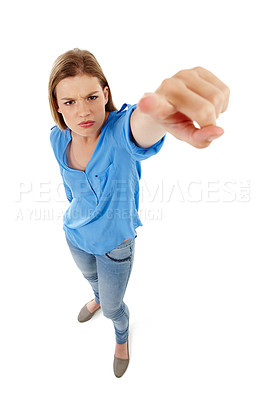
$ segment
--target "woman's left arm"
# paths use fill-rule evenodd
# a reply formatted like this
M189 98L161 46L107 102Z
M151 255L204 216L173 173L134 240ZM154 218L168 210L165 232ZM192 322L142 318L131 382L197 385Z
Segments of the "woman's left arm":
M130 122L131 126L132 134L137 145L143 148L148 148L158 141L168 132L178 139L186 142L197 148L205 148L215 139L222 135L224 132L222 128L216 126L216 118L227 109L229 100L230 90L222 81L209 71L201 67L180 71L172 77L164 80L158 89L153 93L145 94L139 102L137 108L132 114ZM196 128L193 122L194 120L201 128Z

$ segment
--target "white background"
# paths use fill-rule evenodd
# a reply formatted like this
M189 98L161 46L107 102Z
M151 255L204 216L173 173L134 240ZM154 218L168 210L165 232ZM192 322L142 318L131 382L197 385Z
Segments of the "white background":
M1 298L1 399L66 399L111 398L122 399L149 398L223 400L254 399L265 400L266 347L265 300L265 81L265 11L263 1L228 0L144 1L69 1L37 2L24 0L6 3L1 10L1 179L2 183ZM79 324L76 318L81 307L92 298L92 291L74 264L66 244L62 227L62 214L68 205L60 188L61 176L49 142L50 129L54 124L50 114L47 97L47 81L52 64L58 55L75 47L90 50L98 59L109 82L116 106L136 103L144 92L155 90L164 78L169 77L179 70L200 65L212 71L232 89L229 110L216 123L225 129L225 134L207 149L198 150L168 135L160 153L142 163L140 216L144 226L137 230L135 261L125 300L131 310L131 359L129 368L122 379L115 378L112 369L115 342L112 323L100 314L87 324Z

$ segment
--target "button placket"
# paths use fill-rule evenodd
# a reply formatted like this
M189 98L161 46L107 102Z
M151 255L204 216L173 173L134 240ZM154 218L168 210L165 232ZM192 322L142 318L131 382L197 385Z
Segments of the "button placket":
M86 173L85 171L84 173L89 184L91 188L91 189L93 192L95 196L96 200L96 205L97 207L99 203L99 199L96 192L93 187L91 183L87 174Z

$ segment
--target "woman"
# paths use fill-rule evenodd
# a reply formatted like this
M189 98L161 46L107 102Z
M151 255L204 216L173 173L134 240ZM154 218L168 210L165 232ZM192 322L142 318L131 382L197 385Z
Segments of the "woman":
M113 367L115 376L120 378L126 370L129 362L128 344L129 324L129 310L123 300L134 259L136 228L142 224L138 215L139 201L139 180L141 176L141 166L140 162L158 153L164 143L166 131L198 148L208 147L212 140L222 135L224 130L216 126L216 118L228 108L229 90L216 76L201 67L183 71L164 81L155 93L145 95L137 105L129 106L125 103L118 112L112 101L111 90L100 66L91 52L74 49L63 54L55 61L49 78L49 99L52 115L57 125L52 128L50 137L53 150L59 165L67 197L70 205L64 216L64 229L68 246L78 267L93 289L94 299L86 304L81 310L78 317L79 322L89 321L100 306L105 317L112 319L115 330L116 344ZM195 128L193 121L199 123L200 129Z

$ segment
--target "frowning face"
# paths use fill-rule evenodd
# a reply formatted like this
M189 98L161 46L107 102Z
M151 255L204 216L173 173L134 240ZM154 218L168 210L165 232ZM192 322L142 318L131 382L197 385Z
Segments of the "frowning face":
M106 120L107 114L105 107L108 101L108 87L102 88L97 77L86 74L85 73L74 76L65 78L58 83L55 90L58 107L58 112L62 114L65 123L74 134L86 137L91 137L93 138L97 136Z

